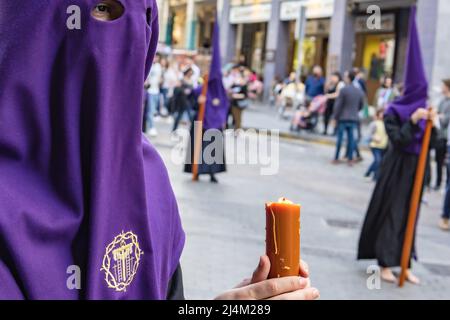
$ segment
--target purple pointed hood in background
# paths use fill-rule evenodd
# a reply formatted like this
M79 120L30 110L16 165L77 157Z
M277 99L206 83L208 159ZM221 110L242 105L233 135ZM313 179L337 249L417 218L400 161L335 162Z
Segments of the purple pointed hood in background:
M417 30L416 19L416 8L414 5L411 9L409 31L409 40L407 52L407 59L405 68L404 83L404 94L389 105L386 115L395 115L399 117L402 123L408 122L414 112L418 109L427 107L428 93L428 82L425 74L419 37ZM426 121L421 121L420 125L421 129L417 134L412 144L404 149L407 153L420 154Z
M227 94L223 84L222 69L220 51L220 35L217 17L214 25L212 54L212 58L209 76L207 96L204 121L203 125L204 129L223 129L227 118L230 106Z
M178 264L184 242L184 238L176 203L165 166L156 151L142 135L142 104L144 81L153 60L158 40L158 13L155 0L120 0L125 9L123 16L113 21L98 21L90 14L100 0L21 0L20 4L15 1L0 1L0 299L165 299L169 281ZM67 27L70 17L77 14L81 19L80 29ZM81 288L77 290L77 273L81 280Z

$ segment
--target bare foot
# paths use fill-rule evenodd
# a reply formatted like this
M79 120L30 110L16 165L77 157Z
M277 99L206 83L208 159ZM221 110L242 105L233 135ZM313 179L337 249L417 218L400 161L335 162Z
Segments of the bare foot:
M439 224L439 227L444 231L450 231L450 223L449 219L442 219Z
M393 273L391 269L387 268L382 268L381 273L381 279L386 282L391 283L396 283L397 281L397 279Z
M421 282L419 278L414 275L411 271L412 270L407 270L406 275L406 280L411 283L415 285L420 285Z

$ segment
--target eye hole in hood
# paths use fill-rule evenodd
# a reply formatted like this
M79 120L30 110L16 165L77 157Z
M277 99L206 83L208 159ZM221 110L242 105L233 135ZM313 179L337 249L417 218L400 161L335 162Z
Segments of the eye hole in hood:
M125 9L122 3L116 0L103 0L94 6L91 12L91 16L95 19L101 21L111 21L119 19L124 13Z

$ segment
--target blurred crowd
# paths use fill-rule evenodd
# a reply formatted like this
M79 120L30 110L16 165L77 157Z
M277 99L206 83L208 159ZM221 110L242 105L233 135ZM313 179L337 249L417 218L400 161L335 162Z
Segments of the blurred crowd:
M154 123L162 118L173 124L172 130L176 131L181 122L191 122L195 120L196 111L198 107L198 99L203 81L202 75L206 72L201 68L202 64L200 56L178 55L165 56L157 54L154 59L150 73L145 82L144 111L143 131L150 137L155 137L158 133ZM242 112L249 106L252 101L258 101L262 99L263 83L260 76L249 68L243 63L228 63L223 69L223 84L229 95L230 107L229 120L226 127L238 129L242 127Z
M307 77L301 77L293 72L285 79L275 79L270 94L270 104L277 108L280 117L291 122L291 131L307 131L316 132L322 127L322 135L332 135L336 137L336 151L332 164L346 163L351 166L363 160L360 150L360 144L368 145L373 155L373 160L365 175L368 180L377 180L381 163L389 142L383 119L385 111L390 103L403 94L403 84L394 82L389 75L383 76L372 102L368 98L365 72L357 68L348 71L343 74L335 72L325 79L321 66L315 66ZM162 118L173 125L171 130L176 131L181 122L193 123L198 109L198 100L203 82L200 58L185 55L175 56L162 56L157 54L150 73L145 83L144 118L143 131L152 138L158 134L154 122ZM226 64L223 69L223 84L229 96L230 108L228 120L225 128L241 129L243 112L254 102L262 102L263 88L262 78L241 61ZM437 109L441 123L436 144L431 146L432 154L428 166L425 185L431 190L441 190L446 172L447 190L443 219L440 225L442 229L449 230L450 202L450 162L447 158L450 154L449 133L448 129L450 120L450 80L444 80L442 88L443 98ZM369 124L363 135L361 127L363 123ZM345 143L346 149L342 157L341 150Z
M383 76L380 81L380 86L375 95L374 101L369 101L367 97L367 87L365 78L365 74L362 70L355 68L343 75L338 72L334 72L326 79L323 75L323 69L319 66L315 66L312 70L311 74L306 77L298 77L294 71L285 80L275 79L270 96L271 106L276 106L281 117L288 118L287 111L292 111L295 115L292 120L293 122L291 129L297 131L304 130L315 131L321 118L323 122L323 134L328 135L334 112L334 106L340 92L345 86L347 81L346 76L352 74L351 84L363 93L365 99L363 107L359 112L359 116L361 120L366 120L371 117L375 116L378 110L385 109L389 103L399 96L402 90L402 84L395 84L390 76ZM336 135L336 130L331 133Z
M284 80L276 79L272 87L270 99L271 105L277 107L280 117L291 121L291 131L317 131L322 120L323 135L336 135L336 152L332 164L346 163L351 166L355 163L363 160L360 151L360 144L368 145L373 155L373 160L364 176L369 180L377 181L381 164L389 143L384 121L384 115L390 103L403 94L403 84L399 83L395 84L391 76L386 75L381 78L379 87L375 93L373 101L369 102L365 74L362 70L355 68L346 72L342 75L338 72L334 72L326 79L323 75L322 67L315 66L306 78L299 78L296 73L292 73ZM450 134L449 130L450 120L450 79L443 80L441 92L442 98L436 109L439 120L437 131L437 141L431 145L431 155L427 165L427 171L425 181L425 186L428 190L445 191L443 216L439 226L444 230L450 230ZM364 135L361 129L361 123L369 124ZM341 151L344 141L346 141L346 151L341 159Z
M378 167L381 161L382 150L386 149L388 140L383 125L383 114L389 103L402 93L402 84L394 85L392 78L385 75L380 82L380 86L375 95L374 101L369 101L367 93L367 86L364 72L357 67L344 73L334 72L326 79L320 66L315 66L307 77L301 78L296 73L292 73L284 80L276 80L272 88L270 103L278 109L280 117L291 120L291 130L296 132L304 130L314 132L318 130L321 121L324 135L333 135L337 137L335 157L333 163L338 164L345 160L350 166L355 162L362 161L359 145L363 141L371 147L374 157L374 162L370 167L366 176L376 179ZM368 136L362 137L361 122L370 122ZM347 146L343 160L340 156L342 145L346 137Z

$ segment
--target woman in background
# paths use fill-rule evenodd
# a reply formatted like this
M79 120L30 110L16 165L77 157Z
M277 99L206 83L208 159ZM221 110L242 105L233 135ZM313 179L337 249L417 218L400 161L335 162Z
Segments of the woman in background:
M324 130L323 135L328 135L328 129L330 121L331 121L334 110L334 106L335 102L339 95L340 90L345 86L345 84L340 73L335 71L331 76L329 81L326 87L326 95L327 99L325 112L324 115Z
M376 106L377 110L386 110L389 104L393 101L394 101L398 94L394 86L393 85L393 81L391 77L386 77L383 81L382 85L376 92L373 105Z

